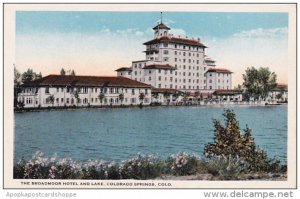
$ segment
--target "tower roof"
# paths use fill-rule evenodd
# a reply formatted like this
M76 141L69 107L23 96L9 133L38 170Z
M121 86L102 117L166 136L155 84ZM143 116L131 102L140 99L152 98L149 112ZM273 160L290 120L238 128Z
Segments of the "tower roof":
M161 29L165 29L170 30L170 28L163 23L161 22L152 29L154 30Z

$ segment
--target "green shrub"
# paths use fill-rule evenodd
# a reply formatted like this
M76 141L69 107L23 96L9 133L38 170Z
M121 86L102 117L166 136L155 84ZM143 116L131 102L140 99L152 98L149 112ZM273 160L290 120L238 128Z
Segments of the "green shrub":
M120 165L119 170L121 177L121 179L140 179L142 180L155 178L161 175L162 174L163 166L164 166L163 161L162 161L151 155L143 155L139 154L139 155L131 159L126 161L122 161Z
M205 168L204 164L206 164L198 157L193 155L189 155L185 153L181 152L168 158L165 162L166 162L165 173L168 174L179 176L188 175L192 175L198 173L204 172Z
M280 165L279 161L274 161L269 159L265 151L262 150L257 147L251 134L251 130L246 126L246 129L244 129L244 134L240 134L240 128L239 123L236 119L235 113L231 110L225 110L223 114L225 118L225 127L217 120L213 120L215 129L214 138L214 142L210 143L205 146L204 151L205 156L209 158L216 156L221 156L225 158L233 157L247 162L248 164L247 170L256 172L257 171L269 172L273 169L277 169Z
M215 176L220 176L225 180L234 180L243 172L244 168L244 162L237 158L232 158L231 156L227 157L220 156L216 157L210 158L206 165L208 172Z

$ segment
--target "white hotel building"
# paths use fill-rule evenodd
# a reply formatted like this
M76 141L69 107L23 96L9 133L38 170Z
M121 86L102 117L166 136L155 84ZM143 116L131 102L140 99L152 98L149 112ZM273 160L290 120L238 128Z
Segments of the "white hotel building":
M176 37L169 33L170 28L161 22L153 28L154 32L154 38L151 40L144 43L146 47L145 54L145 60L135 61L132 62L132 66L128 68L123 67L116 70L118 76L122 76L151 85L156 88L167 89L176 89L181 91L196 92L194 91L207 92L212 92L216 89L231 89L231 72L227 69L227 73L223 71L215 69L216 70L210 70L216 67L215 61L205 56L205 52L206 46L200 42L200 39L186 38ZM211 74L215 78L210 78Z
M110 77L88 76L55 75L50 75L42 78L22 85L22 91L18 95L18 101L23 102L25 108L54 107L68 107L73 106L84 107L88 106L129 105L137 105L141 103L148 106L151 102L151 86L146 84L122 77ZM142 100L140 97L142 92L144 96ZM100 94L104 97L100 100Z

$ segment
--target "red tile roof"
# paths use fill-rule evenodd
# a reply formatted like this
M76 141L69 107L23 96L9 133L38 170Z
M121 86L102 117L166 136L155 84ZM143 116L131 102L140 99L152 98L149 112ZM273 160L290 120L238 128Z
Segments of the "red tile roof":
M277 88L280 89L287 89L288 87L288 85L283 83L277 83Z
M30 82L23 85L24 87L33 86L39 87L46 86L75 86L73 87L80 86L89 86L94 87L92 86L109 87L127 87L131 88L135 87L144 88L149 88L152 86L127 78L123 77L109 76L82 76L62 75L49 75L41 79Z
M122 67L120 68L119 68L116 70L114 71L132 71L132 68L130 67Z
M207 48L207 46L206 46L200 42L196 40L184 38L173 37L169 36L162 36L146 42L145 41L144 45L154 44L156 43L165 42L174 43L190 45L201 47Z
M211 68L207 70L206 73L209 72L225 73L233 73L229 70L224 68Z
M152 64L148 65L146 65L146 66L142 68L144 69L160 69L171 70L175 70L175 68L168 64Z

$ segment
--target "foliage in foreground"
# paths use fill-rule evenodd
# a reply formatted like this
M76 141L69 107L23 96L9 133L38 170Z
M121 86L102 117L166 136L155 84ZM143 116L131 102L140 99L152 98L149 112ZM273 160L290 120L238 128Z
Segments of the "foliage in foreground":
M275 172L281 170L280 162L276 160L269 159L266 152L257 147L251 134L251 130L246 126L246 129L243 130L244 134L240 134L240 128L239 123L236 119L235 113L231 110L225 110L223 114L225 118L225 127L218 120L214 120L215 134L214 142L206 145L204 151L205 156L209 158L213 158L216 156L221 156L225 159L238 159L244 162L244 170L255 172Z
M55 156L49 158L44 156L43 153L38 151L33 156L29 161L20 160L14 167L14 178L17 179L105 179L136 179L140 180L153 179L167 175L180 176L192 175L202 173L209 173L215 176L220 176L220 179L229 180L236 179L240 174L244 173L244 163L242 160L235 158L225 158L220 156L204 160L197 156L184 153L180 153L171 156L165 160L162 160L152 155L143 155L139 154L131 159L124 161L118 164L101 160L89 160L85 162L77 162L68 158L58 158Z

